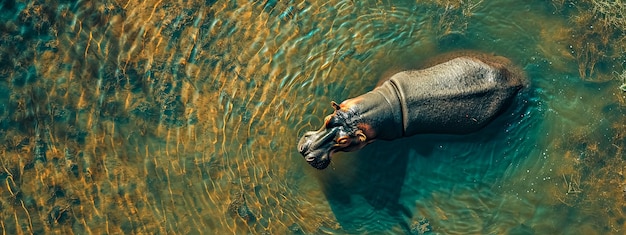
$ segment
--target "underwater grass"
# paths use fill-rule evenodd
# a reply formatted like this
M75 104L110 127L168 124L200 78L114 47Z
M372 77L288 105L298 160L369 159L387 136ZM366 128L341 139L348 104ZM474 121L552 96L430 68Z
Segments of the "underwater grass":
M571 52L576 58L578 62L579 74L583 80L599 82L606 81L614 79L613 72L623 73L626 65L626 26L626 3L620 0L612 1L587 0L577 1L555 0L553 2L556 12L563 14L570 20L572 30L569 45Z
M626 117L618 114L619 118L611 123L605 123L593 129L582 127L571 130L571 138L563 141L565 145L557 147L563 155L565 160L570 159L573 163L574 168L569 175L563 173L563 185L569 189L565 195L561 190L553 195L565 205L570 206L577 204L583 208L605 208L601 211L589 211L590 214L603 214L610 221L604 221L604 226L614 232L625 229L626 209L626 164L625 160L626 135ZM593 82L619 82L618 89L626 92L626 33L626 3L620 0L612 1L587 0L577 1L555 0L553 3L557 12L563 14L568 18L571 25L571 36L569 42L569 46L578 63L579 75L582 80ZM626 109L626 98L622 92L615 92L611 98L615 103L606 107L601 111L607 115L614 112L623 113Z

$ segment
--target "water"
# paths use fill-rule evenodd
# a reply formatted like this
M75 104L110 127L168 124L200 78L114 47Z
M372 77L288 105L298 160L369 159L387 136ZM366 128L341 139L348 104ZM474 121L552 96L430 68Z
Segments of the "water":
M585 16L571 2L467 1L456 2L374 1L336 1L322 2L270 1L57 1L3 2L0 10L2 34L0 41L0 153L0 227L4 233L142 233L365 234L622 234L624 230L624 146L626 94L617 89L624 64L624 32L585 24ZM328 169L319 172L308 165L296 151L297 138L307 130L318 129L324 116L332 111L330 104L370 91L380 79L403 69L416 68L438 55L459 50L475 50L507 57L524 70L531 84L506 113L480 132L460 136L421 135L390 142L379 141L358 152L337 154Z

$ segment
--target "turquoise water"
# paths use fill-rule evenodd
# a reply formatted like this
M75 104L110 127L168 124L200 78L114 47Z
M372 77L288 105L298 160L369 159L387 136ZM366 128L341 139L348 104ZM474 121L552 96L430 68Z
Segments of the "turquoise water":
M625 232L624 163L626 93L618 89L626 62L623 30L587 23L583 2L509 1L321 1L264 1L51 1L6 1L1 4L0 75L0 228L6 234L43 233L319 234L621 234ZM421 135L389 142L378 141L357 152L337 154L329 167L321 172L309 166L295 149L299 137L306 131L320 128L323 117L332 111L330 101L341 101L373 89L378 81L400 70L417 68L440 55L464 49L508 57L525 72L530 84L508 111L484 129L468 135Z

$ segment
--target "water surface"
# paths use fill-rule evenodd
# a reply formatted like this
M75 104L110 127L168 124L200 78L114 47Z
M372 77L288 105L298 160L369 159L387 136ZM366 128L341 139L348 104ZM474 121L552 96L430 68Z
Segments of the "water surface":
M0 110L0 227L5 234L60 233L303 234L409 234L620 234L624 232L624 150L626 94L618 89L626 58L618 53L626 46L619 38L624 32L582 23L586 16L569 2L469 1L452 2L382 1L137 1L5 1L1 7ZM468 135L420 135L391 142L378 141L358 152L337 154L328 169L319 172L308 165L296 151L297 138L306 131L320 128L323 117L332 111L330 104L370 91L379 80L400 70L418 68L436 56L460 50L472 50L508 57L525 72L530 84L508 111L484 129Z

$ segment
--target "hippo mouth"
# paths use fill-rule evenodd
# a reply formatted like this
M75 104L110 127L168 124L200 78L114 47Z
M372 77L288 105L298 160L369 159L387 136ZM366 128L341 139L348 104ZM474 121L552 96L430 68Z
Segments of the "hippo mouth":
M319 170L323 170L323 169L327 168L331 161L331 153L329 152L324 153L326 152L316 151L318 152L312 152L307 154L303 154L306 161L313 167Z
M331 156L333 152L334 138L336 133L336 129L323 129L318 131L310 131L306 133L300 140L298 144L298 150L303 156L306 161L312 166L317 169L321 170L327 168L331 161Z

